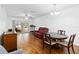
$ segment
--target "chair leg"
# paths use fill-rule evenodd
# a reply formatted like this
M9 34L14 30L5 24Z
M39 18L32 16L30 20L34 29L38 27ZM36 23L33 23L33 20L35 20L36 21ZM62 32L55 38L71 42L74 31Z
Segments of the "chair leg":
M43 50L44 48L44 38L42 43L43 45Z
M72 45L72 50L75 55L74 47Z
M43 44L43 50L44 48L44 42Z
M51 53L51 45L50 47L50 55Z
M71 47L68 47L68 54L70 54L70 49L69 48Z

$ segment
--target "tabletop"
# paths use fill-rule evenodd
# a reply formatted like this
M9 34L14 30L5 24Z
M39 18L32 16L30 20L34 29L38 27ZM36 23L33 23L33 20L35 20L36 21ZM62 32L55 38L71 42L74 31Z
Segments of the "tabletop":
M69 37L66 35L61 35L54 32L50 32L47 34L50 34L50 37L56 39L67 39Z

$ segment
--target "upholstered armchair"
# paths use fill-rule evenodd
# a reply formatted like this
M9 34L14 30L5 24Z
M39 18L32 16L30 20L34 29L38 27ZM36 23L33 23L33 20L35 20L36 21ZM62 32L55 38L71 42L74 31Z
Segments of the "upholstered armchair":
M37 30L36 30L33 32L34 36L40 39L44 38L43 37L43 34L47 33L49 29L45 27L41 27Z
M15 51L13 51L9 53L7 51L1 44L0 47L0 54L22 54L23 53L23 49L18 49Z

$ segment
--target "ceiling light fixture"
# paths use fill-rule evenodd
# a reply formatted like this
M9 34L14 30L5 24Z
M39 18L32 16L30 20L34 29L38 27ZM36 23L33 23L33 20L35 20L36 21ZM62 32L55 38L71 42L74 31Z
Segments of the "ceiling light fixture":
M60 13L60 12L56 10L56 4L53 4L53 8L54 10L49 14L52 15L59 15Z
M25 17L26 20L28 20L28 17Z

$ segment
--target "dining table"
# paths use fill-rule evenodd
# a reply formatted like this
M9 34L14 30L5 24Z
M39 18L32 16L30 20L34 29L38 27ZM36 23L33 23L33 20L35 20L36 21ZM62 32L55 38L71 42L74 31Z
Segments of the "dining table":
M68 36L66 35L61 35L54 32L49 32L46 34L50 34L50 38L53 39L57 40L55 41L59 40L63 39L63 40L68 38Z
M55 41L58 42L59 41L63 41L69 37L66 35L61 35L57 33L53 32L49 32L46 34L50 34L50 38ZM58 43L57 42L54 46L54 48L59 49L60 48Z

